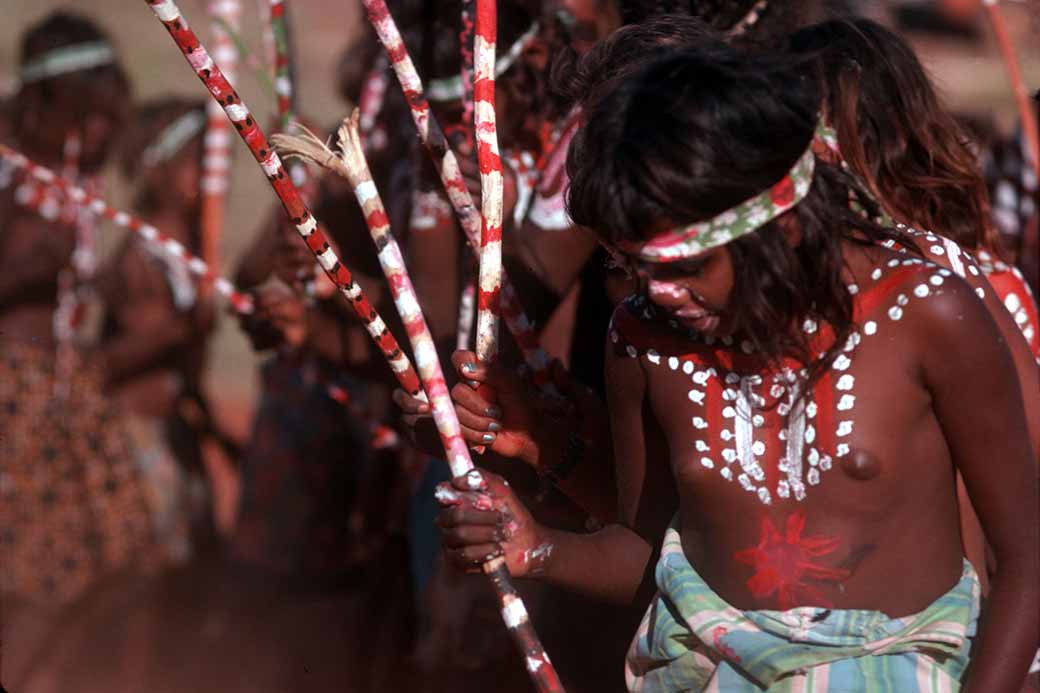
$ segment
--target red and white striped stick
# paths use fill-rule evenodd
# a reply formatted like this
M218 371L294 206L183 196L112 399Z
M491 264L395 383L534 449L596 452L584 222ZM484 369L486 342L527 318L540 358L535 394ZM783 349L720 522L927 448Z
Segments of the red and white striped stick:
M270 77L273 83L277 77L275 40L271 20L270 0L257 0L257 14L261 31L261 50L263 63L262 68Z
M390 230L388 218L368 168L358 130L359 115L356 109L353 115L339 130L342 161L378 251L378 257L389 284L396 305L407 331L423 386L429 398L434 420L441 438L453 477L464 476L475 470L467 446L461 435L459 421L445 381L434 342L423 315L398 246ZM525 659L533 683L538 691L554 692L563 690L557 675L535 632L521 598L514 588L503 557L499 556L484 563L483 570L491 579L497 593L506 626ZM483 482L478 475L474 475L474 487Z
M219 103L264 172L288 215L328 276L347 299L384 355L403 389L416 397L422 393L418 377L407 356L349 271L340 261L331 247L317 221L305 206L297 190L255 119L230 85L189 26L173 0L144 0L165 27L213 98Z
M479 257L481 242L481 220L459 170L456 158L440 127L430 111L429 103L424 95L422 83L384 0L361 0L369 19L386 51L408 103L422 142L432 160L473 252ZM500 297L502 317L522 352L536 383L544 387L551 386L548 357L541 348L533 325L527 318L508 276L503 273Z
M113 208L102 199L88 193L80 187L69 182L51 170L33 162L19 152L0 143L0 156L22 169L42 183L58 188L70 201L96 215L105 217L117 225L136 233L152 246L162 251L165 256L182 263L205 284L212 285L216 291L226 298L235 310L242 313L251 313L253 309L252 297L238 291L228 280L217 275L204 260L191 254L180 242L162 233L155 227L125 212Z
M219 267L220 244L224 223L231 167L230 126L219 105L210 101L206 106L207 120L203 148L201 183L201 256L211 267ZM234 73L238 60L237 50L228 32L239 30L241 9L239 0L211 0L207 9L212 20L211 27L215 58L225 69L229 81L234 81Z
M474 59L474 119L481 184L481 247L478 280L478 304L476 354L481 361L488 362L497 359L499 332L499 298L502 280L502 246L503 169L498 147L495 105L495 67L497 27L497 14L495 0L476 0L476 15Z
M1015 95L1023 132L1032 160L1033 169L1040 177L1040 134L1038 134L1038 125L1029 94L1025 85L1013 45L1010 39L1005 21L998 5L998 0L984 0L983 4L992 27Z
M397 310L405 326L423 388L429 400L435 422L453 475L458 476L468 473L473 467L467 446L461 435L458 419L446 384L433 339L424 317L398 245L390 229L389 220L365 158L359 130L359 111L355 109L351 118L345 120L339 130L340 159L358 202L361 207L372 238L377 249L379 262L386 278Z

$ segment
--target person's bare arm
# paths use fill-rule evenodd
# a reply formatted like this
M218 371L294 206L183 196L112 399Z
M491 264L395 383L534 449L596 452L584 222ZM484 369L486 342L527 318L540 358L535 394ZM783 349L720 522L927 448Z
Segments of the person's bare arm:
M0 243L0 310L19 301L19 297L54 286L56 274L69 264L74 244L74 232L71 228L23 214L16 213L0 227L3 234Z
M981 292L982 301L1003 337L1012 356L1021 391L1025 393L1037 393L1040 389L1040 374L1027 342L1010 314L986 279L976 262L957 248L954 244L940 240L935 242L929 241L926 236L919 236L914 239L927 259L952 270L964 279L977 293ZM1029 435L1034 449L1040 450L1040 397L1026 396L1024 402Z
M135 244L128 244L110 271L121 273L122 279L107 277L102 283L108 293L106 302L120 326L118 333L102 345L101 354L108 384L116 384L149 370L206 328L195 319L207 308L198 305L189 312L178 311L173 305L161 269L152 265L150 260ZM117 295L110 294L116 286L120 288Z
M664 528L658 526L660 489L647 484L644 424L645 376L638 361L620 358L610 354L607 365L608 393L616 460L621 524L612 525L592 534L578 534L547 528L536 523L501 480L486 474L490 481L482 501L479 493L467 492L463 481L455 482L461 498L444 504L451 506L439 517L449 558L456 566L473 569L488 555L503 554L510 568L517 576L535 576L565 588L617 602L628 603L634 599L643 583L658 534ZM670 494L664 504L671 504Z
M923 377L933 397L933 406L956 466L961 473L997 563L964 691L1018 691L1040 640L1036 616L1040 609L1040 519L1036 452L1030 442L1019 377L1005 339L989 311L966 284L950 276L941 295L920 304ZM1028 397L1035 399L1035 388Z

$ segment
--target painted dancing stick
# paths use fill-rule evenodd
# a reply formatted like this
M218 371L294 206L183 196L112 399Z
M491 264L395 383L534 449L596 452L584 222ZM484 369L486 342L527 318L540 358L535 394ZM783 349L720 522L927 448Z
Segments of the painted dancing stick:
M423 315L400 250L391 232L387 215L365 158L359 131L359 113L356 108L351 118L345 119L339 131L340 156L336 157L312 134L304 138L276 137L274 141L285 154L313 161L346 178L353 188L378 252L378 258L389 285L397 309L405 325L423 387L428 396L433 416L453 477L465 477L474 490L481 488L483 481L475 470L466 444L462 437L458 418L446 384L433 339ZM563 691L558 678L534 630L522 601L514 587L502 556L486 561L483 568L495 587L507 628L523 655L536 690L547 692Z
M204 139L200 189L201 193L201 256L210 266L219 267L220 241L224 224L231 165L230 126L219 105L210 101L206 106L207 119ZM215 58L226 67L229 81L233 81L238 55L228 31L238 31L241 9L238 0L211 0L207 9L210 15Z
M472 122L474 115L474 49L473 45L475 25L475 0L462 0L461 15L461 25L459 37L461 58L460 73L462 89L462 99L463 111L461 119L463 123ZM473 145L473 137L467 128L464 150L468 153Z
M440 127L430 111L429 103L424 95L422 83L384 0L361 0L369 19L386 51L408 103L422 143L433 161L449 199L472 250L479 258L481 233L481 220L459 170L457 161ZM549 389L552 385L548 367L548 357L541 348L533 325L527 318L521 303L507 275L503 274L500 297L502 317L521 350L536 383Z
M256 121L192 31L173 0L144 0L157 16L209 92L223 107L226 114L264 172L288 215L328 276L346 298L382 352L403 389L417 398L423 393L418 378L409 360L348 269L342 264L329 244L317 221L305 206L298 192Z
M997 41L1015 95L1023 132L1032 160L1032 164L1038 176L1040 176L1040 134L1038 134L1038 125L1029 94L1025 85L1017 58L1002 14L998 5L998 0L984 0L983 4Z
M108 219L117 225L139 235L150 245L161 251L165 256L183 264L204 283L212 285L216 291L226 298L234 309L241 313L252 313L253 303L250 295L238 292L228 280L217 275L204 260L191 254L183 244L136 217L112 207L102 199L91 194L61 177L51 170L32 161L19 152L0 143L0 156L18 168L24 169L27 173L42 183L58 188L66 198L81 208Z
M360 122L359 126L367 153L383 150L388 142L386 130L378 120L383 108L389 81L389 77L387 73L388 64L385 56L380 54L365 77L360 93L358 106L360 113Z
M500 298L502 275L502 245L503 169L498 147L495 105L495 64L497 29L496 0L476 0L474 99L474 118L481 183L481 248L478 279L476 354L481 361L488 362L495 360L498 354Z
M463 287L460 293L459 302L459 310L457 330L457 340L456 349L461 350L469 349L473 335L474 322L476 315L476 297L475 268L472 268L467 264L463 273Z
M275 39L271 22L271 13L270 0L256 0L258 17L261 30L261 47L263 59L263 68L272 81L277 78L276 53Z

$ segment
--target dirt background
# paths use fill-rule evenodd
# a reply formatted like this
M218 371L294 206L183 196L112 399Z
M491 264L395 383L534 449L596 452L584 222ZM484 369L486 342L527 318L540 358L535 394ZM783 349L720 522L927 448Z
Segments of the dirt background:
M145 99L165 94L178 94L206 98L204 89L143 0L0 0L0 94L14 91L19 37L25 28L59 7L90 14L110 33L129 71L136 99ZM342 52L361 31L368 31L356 0L295 0L292 4L292 25L296 44L299 103L304 116L317 123L332 124L346 112L334 89L334 68ZM950 104L958 110L995 117L1006 130L1015 121L1015 102L989 28L980 12L978 19L982 40L973 44L947 39L913 38L916 48ZM207 389L226 424L238 435L245 434L257 388L256 357L240 334L233 319L223 319L212 345ZM278 203L244 146L237 147L226 227L222 241L221 271L228 275L253 237L265 212ZM1040 82L1040 0L1006 1L1001 4L1017 47L1028 85L1036 89ZM251 73L240 68L236 84L246 102L256 115L274 114L274 98L264 93ZM241 35L259 60L262 54L257 6L269 0L244 0ZM180 0L181 11L205 43L210 35L205 0ZM112 171L107 177L108 197L118 205L126 205L125 185ZM111 249L120 241L122 231L106 226L103 247ZM887 3L866 3L867 14L884 19Z

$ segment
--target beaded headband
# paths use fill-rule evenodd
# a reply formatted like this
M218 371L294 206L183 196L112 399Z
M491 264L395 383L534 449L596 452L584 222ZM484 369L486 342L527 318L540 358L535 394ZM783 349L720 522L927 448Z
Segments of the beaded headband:
M70 73L112 64L115 57L112 47L106 42L97 41L64 46L48 51L27 61L20 69L19 77L22 84L28 84Z
M203 131L206 121L206 116L204 110L195 108L186 112L167 125L156 137L152 144L147 147L142 154L142 162L145 166L153 167L169 160L177 154L187 142Z
M424 94L429 101L441 102L457 100L463 98L463 88L461 75L448 78L433 79L428 82ZM511 67L524 50L537 35L539 28L539 22L534 22L529 29L514 42L505 53L496 59L495 70L495 76L499 77Z
M822 146L830 150L835 139L829 136L825 123L820 118L811 143L784 177L765 191L707 220L668 230L643 243L619 243L621 249L645 262L664 263L685 260L753 232L797 205L809 192L814 174L817 150Z

